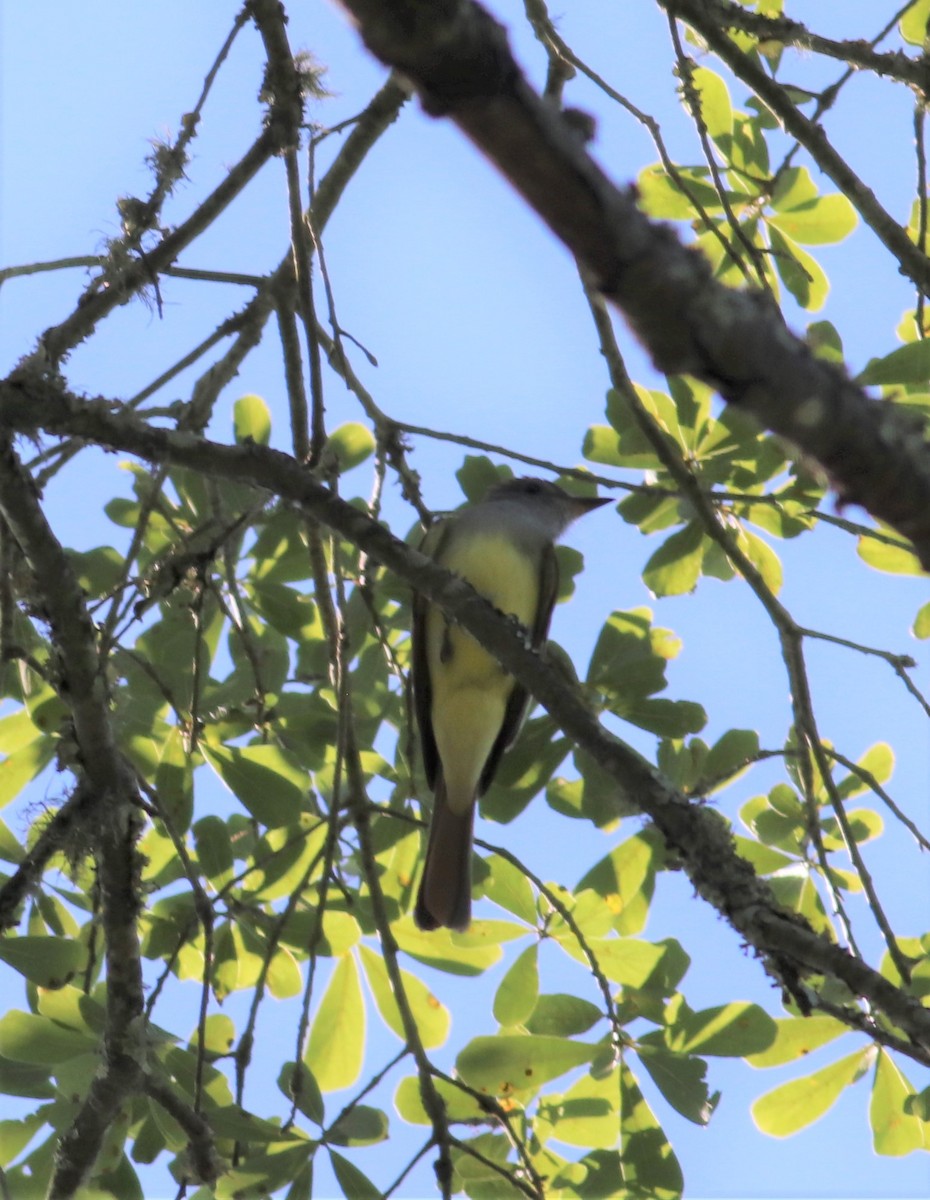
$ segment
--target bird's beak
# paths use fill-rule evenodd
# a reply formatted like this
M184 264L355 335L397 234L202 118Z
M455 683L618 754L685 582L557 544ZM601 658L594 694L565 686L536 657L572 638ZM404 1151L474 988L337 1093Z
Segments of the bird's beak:
M611 502L611 497L585 497L571 496L572 502L575 509L575 516L579 517L600 507Z

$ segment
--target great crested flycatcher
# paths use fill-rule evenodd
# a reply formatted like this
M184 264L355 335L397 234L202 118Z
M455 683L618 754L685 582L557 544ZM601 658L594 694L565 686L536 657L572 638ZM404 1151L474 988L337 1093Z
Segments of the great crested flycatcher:
M413 687L425 774L435 797L427 853L414 914L415 923L424 931L444 926L465 930L471 920L471 859L474 812L477 799L487 790L504 754L518 734L528 706L528 693L477 641L417 593L413 602ZM546 639L559 586L555 541L576 518L608 502L604 499L574 497L549 481L518 477L493 486L481 502L469 505L430 529L422 548L438 563L461 576L503 613L514 615L528 629L530 644L537 649Z

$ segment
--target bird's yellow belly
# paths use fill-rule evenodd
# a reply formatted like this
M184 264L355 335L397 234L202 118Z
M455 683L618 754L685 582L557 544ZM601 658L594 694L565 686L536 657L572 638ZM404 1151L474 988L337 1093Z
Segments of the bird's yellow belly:
M512 677L465 631L448 623L440 611L431 608L427 616L427 640L432 696L432 722L450 805L455 811L464 811L474 798L481 773L503 723L507 702L514 685ZM507 539L484 535L471 537L442 557L442 564L465 578L500 611L515 615L526 627L534 624L539 598L539 576L536 564Z

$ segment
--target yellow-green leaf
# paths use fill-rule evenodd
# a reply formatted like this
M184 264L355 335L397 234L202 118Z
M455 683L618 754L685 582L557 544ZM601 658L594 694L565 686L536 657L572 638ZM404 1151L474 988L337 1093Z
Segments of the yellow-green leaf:
M551 1136L563 1143L589 1150L608 1149L616 1145L620 1135L621 1096L619 1070L615 1069L598 1079L586 1072L565 1094L542 1097L539 1106L540 1120L551 1126Z
M751 1109L754 1122L761 1131L775 1137L786 1137L811 1124L823 1116L836 1101L843 1090L859 1079L866 1069L872 1056L872 1048L866 1048L829 1065L810 1075L787 1082L756 1100Z
M68 938L45 936L11 936L0 940L0 961L6 962L32 983L48 989L57 989L67 983L85 965L87 952L86 948L81 942Z
M451 1022L449 1011L428 988L424 982L407 971L401 971L406 1001L416 1022L422 1044L427 1049L434 1049L446 1042ZM405 1041L407 1036L383 958L363 943L359 948L362 964L378 1010L386 1025L400 1038Z
M915 1150L927 1148L929 1129L918 1115L907 1112L905 1104L915 1093L914 1089L891 1057L883 1050L879 1049L870 1104L870 1123L873 1133L873 1143L876 1154L888 1156L902 1156Z
M642 575L643 581L652 593L657 596L679 595L693 591L699 578L704 550L704 534L697 522L690 522L681 529L672 534L652 555L647 563Z
M921 47L925 47L927 36L927 24L930 19L930 0L915 0L903 15L899 23L900 32L903 39L910 44Z
M334 459L339 472L344 472L364 462L375 450L375 442L372 432L367 426L354 422L350 422L340 426L328 437L323 450L324 459Z
M516 958L499 985L493 1003L494 1018L503 1026L514 1026L524 1024L535 1008L539 992L538 943L528 947Z
M719 143L723 141L726 150L733 126L733 113L728 88L722 77L705 67L697 67L692 74L692 81L699 95L701 115L710 136Z
M433 1081L433 1085L443 1101L449 1123L468 1122L476 1123L487 1119L487 1113L473 1097L453 1082L436 1077ZM431 1125L431 1119L423 1106L419 1079L415 1076L408 1076L401 1080L394 1097L395 1106L402 1119L414 1124Z
M836 243L844 239L856 227L858 220L855 210L846 196L838 193L831 193L801 203L792 209L780 208L777 215L769 217L769 225L775 225L792 240L803 245Z
M265 825L272 828L295 823L299 817L308 785L307 777L295 758L279 747L271 744L240 747L202 743L200 748L206 760L229 790L237 797L252 816Z
M467 1044L456 1059L457 1071L466 1082L479 1090L502 1096L515 1091L533 1089L591 1060L599 1047L556 1037L503 1035L496 1037L477 1037Z
M867 535L863 535L858 539L857 552L860 558L868 565L887 573L917 575L923 574L923 568L917 556L909 549L903 546L889 544Z
M363 1061L365 1042L365 1010L356 963L352 955L346 955L337 963L312 1025L309 1041L303 1060L316 1079L322 1093L351 1086L358 1079Z
M747 1060L753 1067L764 1068L781 1065L806 1056L821 1046L848 1032L848 1027L830 1016L814 1015L804 1018L791 1017L775 1019L775 1038L767 1048L759 1052L747 1055Z
M12 1010L0 1019L0 1056L18 1062L42 1065L56 1065L63 1060L93 1051L97 1044L96 1039L72 1029L68 1029L43 1016Z
M271 429L271 417L269 408L262 398L254 394L248 394L236 400L234 407L234 434L236 442L240 444L249 441L262 445L267 445L270 439Z
M682 1054L694 1054L739 1057L762 1052L774 1043L777 1033L777 1027L773 1019L758 1006L747 1002L735 1002L695 1012L689 1012L665 1034L670 1049Z

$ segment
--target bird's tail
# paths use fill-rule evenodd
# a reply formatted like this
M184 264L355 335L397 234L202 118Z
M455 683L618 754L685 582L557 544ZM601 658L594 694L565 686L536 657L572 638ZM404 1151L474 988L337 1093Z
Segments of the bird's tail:
M452 812L447 800L445 783L440 772L437 784L426 858L414 912L414 921L420 929L431 930L444 926L460 931L467 929L471 919L471 854L475 804L471 803L463 814Z

